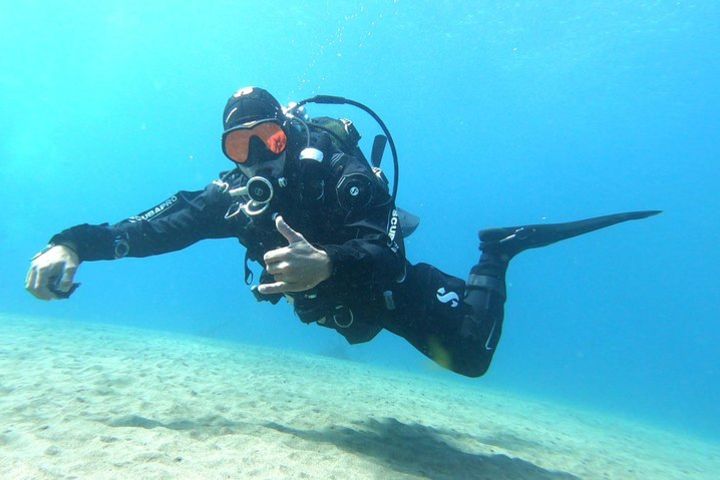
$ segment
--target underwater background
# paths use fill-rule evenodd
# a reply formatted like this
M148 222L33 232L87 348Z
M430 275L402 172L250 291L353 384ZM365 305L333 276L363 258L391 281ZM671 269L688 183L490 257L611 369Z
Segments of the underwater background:
M0 14L0 201L4 209L0 221L0 312L135 326L316 353L436 376L478 388L495 387L523 395L605 411L714 440L720 440L720 285L718 162L720 158L720 4L712 1L610 1L451 2L369 1L239 2L3 2ZM616 227L519 256L508 270L509 292L503 338L488 375L471 380L437 369L403 340L384 332L371 343L351 347L335 332L301 323L284 302L277 306L257 304L242 280L243 249L234 240L208 241L162 257L82 264L76 279L83 284L70 301L43 303L22 291L29 259L58 230L80 223L115 222L153 206L179 190L201 189L231 164L220 151L221 113L227 97L244 85L263 86L285 103L323 92L362 101L379 113L392 132L400 153L399 205L421 217L420 229L405 243L411 262L427 262L464 279L478 256L476 231L483 227L563 221L627 210L663 209L661 216ZM309 105L309 114L348 116L358 125L366 153L378 127L357 109ZM391 158L386 154L384 169L391 174Z

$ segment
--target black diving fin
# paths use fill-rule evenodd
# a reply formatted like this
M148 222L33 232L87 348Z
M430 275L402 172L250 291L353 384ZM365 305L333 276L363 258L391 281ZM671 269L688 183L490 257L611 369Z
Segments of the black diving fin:
M486 229L479 231L479 238L481 242L480 249L486 252L493 252L511 257L527 249L546 246L559 241L584 234L622 222L646 218L661 213L660 209L647 211L626 212L590 218L572 222L549 224L542 224L508 227Z

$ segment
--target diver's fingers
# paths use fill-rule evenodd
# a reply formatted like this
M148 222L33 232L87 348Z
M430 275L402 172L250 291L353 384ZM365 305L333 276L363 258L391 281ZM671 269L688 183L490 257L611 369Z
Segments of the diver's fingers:
M286 260L288 256L292 253L292 249L289 247L283 247L269 251L264 254L263 259L266 265L279 262Z
M307 284L307 282L293 281L285 279L287 280L278 281L273 283L259 285L259 289L260 293L265 294L300 292L309 290L312 286Z
M47 287L50 272L48 268L40 267L41 268L33 267L34 273L31 285L31 289L30 291L36 298L44 300L50 300L56 298L54 294L51 293Z
M259 292L266 295L269 294L283 293L293 291L289 289L288 290L289 286L286 282L280 281L276 282L267 284L260 284L258 287Z
M47 282L47 267L36 267L35 270L36 270L34 282L32 288L37 291Z
M31 294L35 295L34 290L35 282L37 273L35 267L31 266L26 276L25 287Z
M277 231L283 235L290 245L294 243L306 241L303 235L290 227L284 220L282 216L278 215L275 220Z
M267 272L272 275L276 275L286 273L290 266L287 261L280 261L275 263L269 263L266 268Z
M73 284L74 277L77 269L77 265L65 263L61 279L58 285L58 290L65 292L69 291Z
M32 285L34 284L35 270L34 266L31 265L26 275L25 284L25 289L29 291L30 291Z

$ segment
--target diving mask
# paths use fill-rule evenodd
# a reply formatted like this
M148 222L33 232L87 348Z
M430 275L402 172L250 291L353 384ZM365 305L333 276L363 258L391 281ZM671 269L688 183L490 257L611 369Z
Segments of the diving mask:
M229 129L224 132L222 136L222 148L223 152L229 159L238 164L245 165L251 161L250 154L251 141L254 137L261 141L268 151L275 155L279 155L284 152L287 146L287 136L279 123L274 119L265 119L240 125Z

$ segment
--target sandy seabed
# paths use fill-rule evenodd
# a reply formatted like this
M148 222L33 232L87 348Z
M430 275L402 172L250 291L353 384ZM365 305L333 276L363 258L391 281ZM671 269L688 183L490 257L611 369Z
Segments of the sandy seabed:
M720 479L720 446L607 416L423 376L392 371L332 358L142 330L0 315L0 479L138 478L199 479L245 478L254 479L645 479Z

